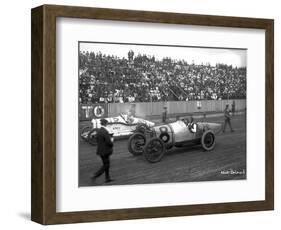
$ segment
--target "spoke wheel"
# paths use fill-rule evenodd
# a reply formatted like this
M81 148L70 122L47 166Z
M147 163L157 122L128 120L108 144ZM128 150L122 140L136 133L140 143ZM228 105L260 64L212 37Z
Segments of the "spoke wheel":
M128 145L128 149L131 154L135 155L139 155L143 153L143 150L146 143L146 139L144 135L141 133L135 133L129 138Z
M203 148L208 151L212 150L215 146L215 136L213 132L214 131L208 130L204 132L201 139L201 143Z
M165 146L162 140L158 138L152 138L146 145L144 149L144 153L143 154L146 160L152 163L155 163L160 161L164 155L165 153Z
M89 133L92 129L92 127L91 126L87 126L83 128L80 134L80 136L82 139L87 141L87 138Z

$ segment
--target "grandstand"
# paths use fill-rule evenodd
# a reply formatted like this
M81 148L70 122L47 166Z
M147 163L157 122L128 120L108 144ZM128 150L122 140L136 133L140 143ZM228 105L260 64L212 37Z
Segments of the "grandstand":
M169 58L164 58L161 60L156 60L154 56L139 54L135 56L133 51L128 51L128 58L106 55L100 52L79 52L79 101L81 104L94 103L104 103L147 102L174 101L210 100L237 99L246 99L246 67L234 67L230 65L222 64L217 63L214 67L209 64L190 64L183 60L176 60Z

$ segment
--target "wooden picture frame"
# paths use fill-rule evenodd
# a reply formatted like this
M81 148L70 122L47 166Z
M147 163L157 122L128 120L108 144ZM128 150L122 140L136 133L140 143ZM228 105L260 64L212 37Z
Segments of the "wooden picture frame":
M32 190L31 220L43 224L57 224L83 222L134 219L178 216L223 213L268 210L272 210L274 206L274 88L274 20L266 19L231 17L202 15L171 13L136 11L96 8L49 5L43 5L32 10L32 116ZM266 38L265 64L266 68L265 73L266 78L265 123L266 130L265 139L266 148L265 153L265 178L265 201L257 201L207 204L138 208L89 211L67 212L56 212L56 205L56 21L56 17L65 17L91 19L115 20L136 22L165 23L194 25L247 28L264 29Z

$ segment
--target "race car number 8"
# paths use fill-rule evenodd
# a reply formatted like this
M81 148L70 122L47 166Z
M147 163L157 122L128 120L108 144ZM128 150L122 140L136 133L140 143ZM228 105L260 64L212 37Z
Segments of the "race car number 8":
M161 140L165 143L167 143L169 141L170 137L168 133L168 131L167 127L164 126L159 128L161 133L159 137L160 137Z

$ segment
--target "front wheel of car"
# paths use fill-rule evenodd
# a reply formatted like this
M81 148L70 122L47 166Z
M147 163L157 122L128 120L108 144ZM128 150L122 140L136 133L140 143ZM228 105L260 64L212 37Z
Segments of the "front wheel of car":
M135 133L129 138L128 145L128 149L130 153L136 156L142 154L143 152L144 147L146 143L146 139L144 135L141 133Z
M161 139L157 138L151 138L153 139L149 140L144 149L143 155L146 160L151 163L155 163L160 161L164 155L166 150L164 142Z
M86 126L84 127L83 127L81 132L80 135L82 139L83 140L87 141L88 135L93 128L91 127L93 126Z
M98 129L92 129L89 133L87 138L87 142L94 146L98 144L97 143L96 137Z
M213 131L212 130L208 130L204 132L201 138L201 144L204 150L208 151L212 150L215 146L215 135Z

